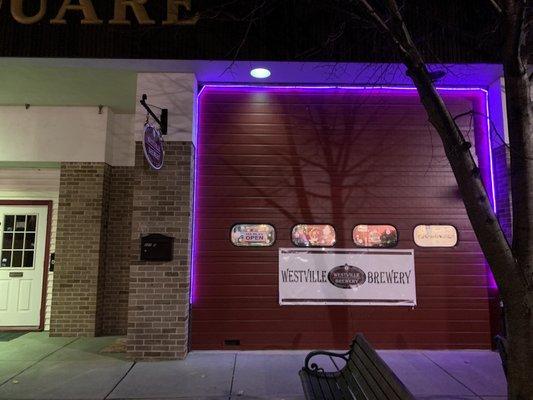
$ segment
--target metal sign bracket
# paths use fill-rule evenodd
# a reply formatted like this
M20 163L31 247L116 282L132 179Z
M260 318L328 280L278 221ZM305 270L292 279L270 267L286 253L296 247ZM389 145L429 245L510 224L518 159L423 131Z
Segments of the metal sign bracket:
M164 108L160 108L156 106L152 105L146 103L147 95L143 93L140 103L159 126L162 135L166 135L168 127L168 109ZM159 117L153 112L150 106L153 107L158 108L162 111Z

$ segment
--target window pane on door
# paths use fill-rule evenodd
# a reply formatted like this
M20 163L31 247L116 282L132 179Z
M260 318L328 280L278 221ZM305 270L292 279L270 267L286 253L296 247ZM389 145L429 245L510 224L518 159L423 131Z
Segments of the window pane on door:
M13 257L12 261L12 265L10 265L14 268L17 268L22 267L22 263L23 253L22 251L13 251L12 257Z
M0 267L10 267L11 263L11 251L2 251L2 253L0 263Z
M13 248L16 249L23 249L24 245L24 233L15 233L14 238L14 244Z
M4 233L3 238L2 245L2 249L12 249L13 241L13 234L11 233Z
M25 250L30 250L34 249L35 245L35 233L26 233L25 238L25 244L24 246Z
M26 227L26 231L30 231L34 232L36 228L37 215L29 215L27 216Z
M15 230L18 231L23 231L25 230L26 222L26 216L24 215L17 215L15 221Z
M32 251L25 251L24 254L24 258L23 267L30 268L34 267L33 266L34 252Z
M4 231L13 231L14 229L14 220L15 216L13 215L5 215L4 220Z

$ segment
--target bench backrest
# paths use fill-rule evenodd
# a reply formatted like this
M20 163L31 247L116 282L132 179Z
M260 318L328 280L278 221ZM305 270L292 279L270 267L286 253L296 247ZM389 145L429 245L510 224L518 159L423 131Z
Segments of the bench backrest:
M352 344L350 352L350 356L345 368L361 383L366 387L361 388L365 394L370 394L369 398L403 400L413 400L414 397L397 377L387 364L381 358L367 341L362 334L357 334Z

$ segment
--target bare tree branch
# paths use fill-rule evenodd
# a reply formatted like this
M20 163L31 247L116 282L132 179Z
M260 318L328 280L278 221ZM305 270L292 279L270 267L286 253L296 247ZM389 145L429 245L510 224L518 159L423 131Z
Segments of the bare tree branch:
M489 0L489 1L493 7L497 12L501 14L503 12L501 7L500 6L497 2L496 0Z
M392 32L388 25L384 21L370 4L367 0L359 0L359 3L363 5L366 11L371 18L379 29L383 32L389 35L389 37L397 46L401 53L405 53L406 51L403 46L398 40L394 32Z
M359 0L381 31L396 44L401 57L408 70L408 74L412 79L417 88L422 103L426 110L430 121L441 137L447 156L455 176L470 219L485 255L490 264L501 291L508 295L511 291L514 284L525 288L526 283L523 279L515 280L522 274L517 274L513 254L490 203L484 186L478 174L478 168L470 152L464 145L465 140L460 130L447 109L442 98L436 89L420 53L411 38L395 0L387 0L388 9L391 14L391 20L385 29L383 20L367 0ZM509 270L508 265L514 266Z

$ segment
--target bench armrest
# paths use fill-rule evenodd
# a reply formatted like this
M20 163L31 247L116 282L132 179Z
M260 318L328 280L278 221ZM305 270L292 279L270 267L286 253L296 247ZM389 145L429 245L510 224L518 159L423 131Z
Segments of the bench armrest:
M326 356L340 358L347 362L348 362L349 358L350 351L343 353L337 353L325 351L312 351L306 356L304 364L304 369L310 372L324 372L324 369L319 367L316 363L309 364L311 358L321 355Z

